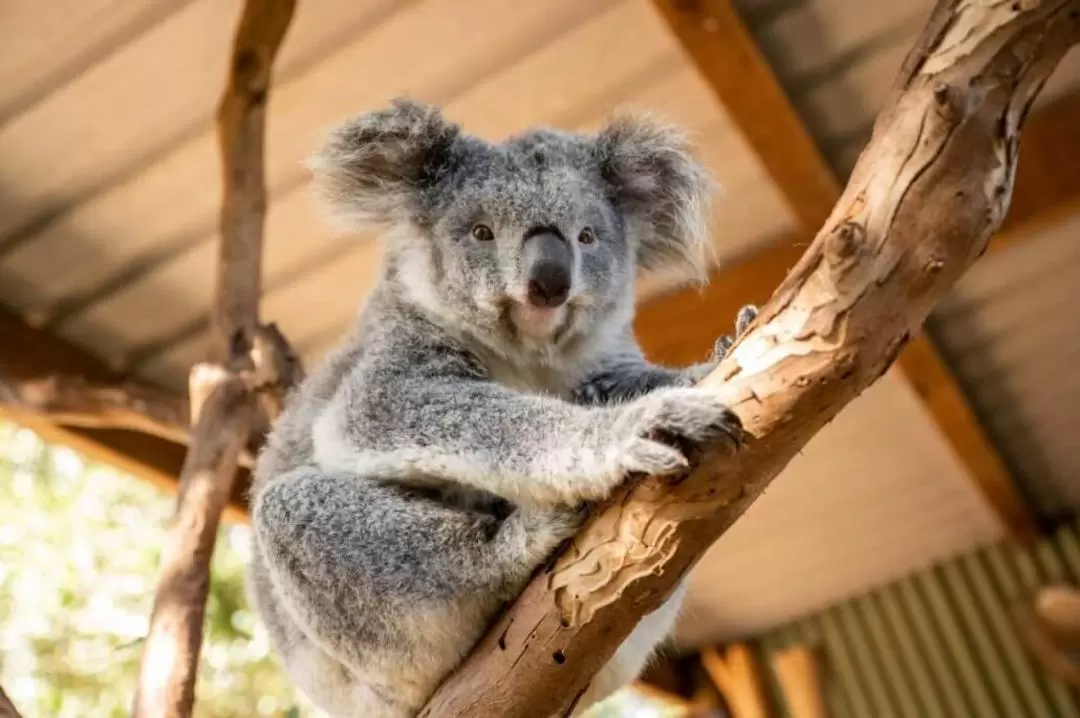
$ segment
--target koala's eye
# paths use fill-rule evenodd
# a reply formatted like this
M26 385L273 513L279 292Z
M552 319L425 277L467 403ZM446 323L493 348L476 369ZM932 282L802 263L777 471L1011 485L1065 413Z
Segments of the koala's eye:
M579 235L579 242L583 244L591 244L596 241L596 235L594 230L589 227L585 227Z
M493 231L488 226L481 224L477 224L472 228L471 233L474 238L479 241L490 241L494 239Z

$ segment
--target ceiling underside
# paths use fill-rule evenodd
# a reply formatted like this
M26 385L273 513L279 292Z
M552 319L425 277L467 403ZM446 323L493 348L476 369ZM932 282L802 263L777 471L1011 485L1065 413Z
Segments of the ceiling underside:
M122 369L174 389L183 389L188 366L203 356L215 255L220 182L213 117L241 0L8 0L0 9L5 42L0 48L0 302L35 326L64 338ZM542 3L508 3L501 0L301 0L278 63L269 109L267 172L271 201L266 235L264 309L312 364L351 322L377 272L378 249L371 236L337 236L317 216L302 163L334 123L402 94L439 104L469 131L494 140L536 124L595 130L618 105L653 110L691 129L703 160L724 188L715 205L714 238L723 261L793 233L796 222L753 153L646 0L547 0ZM680 633L690 643L763 627L1002 534L999 526L902 377L891 373L823 432L695 571L692 607ZM868 3L859 0L741 2L743 15L834 167L843 175L861 147L878 106L930 4ZM1048 97L1078 86L1080 64L1073 53L1048 90ZM963 355L967 326L935 327ZM986 304L975 282L957 307ZM958 366L977 378L982 367Z

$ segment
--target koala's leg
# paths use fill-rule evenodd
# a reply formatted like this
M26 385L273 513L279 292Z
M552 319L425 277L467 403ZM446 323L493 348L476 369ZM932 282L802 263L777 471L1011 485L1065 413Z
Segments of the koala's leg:
M688 583L684 580L673 591L667 600L653 612L644 616L608 661L593 678L587 690L574 708L572 718L582 716L591 707L609 697L620 689L626 686L641 674L656 649L671 633L686 593Z
M325 475L314 469L300 469L273 480L255 495L252 511L257 543L276 597L315 647L342 666L350 681L331 690L312 679L300 688L323 694L311 699L336 707L353 705L346 714L393 718L415 714L440 681L472 647L501 603L516 596L539 563L576 530L582 517L575 511L528 512L518 509L506 517L459 509L400 487L358 477Z

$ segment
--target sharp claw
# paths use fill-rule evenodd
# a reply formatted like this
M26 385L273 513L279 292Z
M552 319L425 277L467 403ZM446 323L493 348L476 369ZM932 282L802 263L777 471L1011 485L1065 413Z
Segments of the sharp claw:
M723 359L734 343L734 339L732 337L725 335L715 341L713 351L713 357L716 359Z
M737 314L736 321L736 335L739 336L744 333L758 316L758 308L753 305L744 305Z

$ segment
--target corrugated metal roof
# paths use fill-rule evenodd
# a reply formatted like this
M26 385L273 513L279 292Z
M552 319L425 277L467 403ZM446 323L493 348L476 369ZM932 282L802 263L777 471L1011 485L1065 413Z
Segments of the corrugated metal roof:
M985 425L1041 511L1049 516L1080 508L1080 214L982 258L932 316L930 328Z
M735 0L738 7L775 72L839 177L847 176L868 138L872 124L904 60L935 3L931 0L909 0L905 2L868 2L864 0L781 0L774 2ZM1074 49L1063 61L1038 98L1037 107L1080 88L1080 50Z
M777 628L756 642L769 683L775 715L782 718L792 715L782 696L771 659L793 644L810 647L821 665L827 710L837 718L961 718L1042 718L1080 716L1080 700L1073 690L1038 664L1025 649L1016 620L1016 608L1029 603L1038 587L1064 582L1076 586L1080 581L1080 540L1075 523L1069 523L1028 549L1002 542L969 552Z

